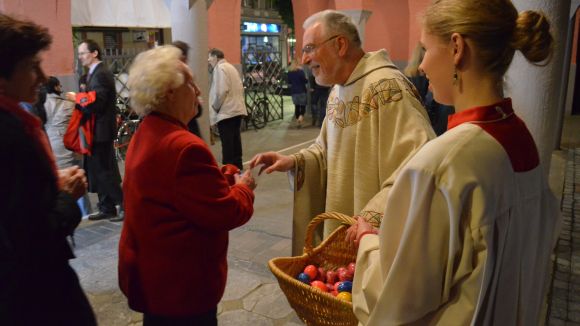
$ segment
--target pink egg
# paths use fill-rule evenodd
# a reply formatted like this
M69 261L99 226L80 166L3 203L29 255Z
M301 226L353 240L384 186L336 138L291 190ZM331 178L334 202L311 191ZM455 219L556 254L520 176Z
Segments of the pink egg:
M329 283L334 284L336 281L336 277L337 275L335 271L329 270L326 274L326 282Z
M356 266L357 265L353 262L351 262L347 267L347 268L354 276Z

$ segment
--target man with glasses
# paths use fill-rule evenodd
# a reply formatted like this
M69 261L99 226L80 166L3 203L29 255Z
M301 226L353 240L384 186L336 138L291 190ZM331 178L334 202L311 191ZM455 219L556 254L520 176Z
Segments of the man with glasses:
M266 164L265 172L288 171L296 176L294 180L295 200L294 204L293 255L302 254L306 227L313 217L320 213L334 211L352 216L358 215L370 220L380 221L384 210L386 193L397 168L409 158L425 143L435 136L416 90L390 60L385 50L365 53L356 27L349 17L337 11L327 10L314 14L305 21L304 26L302 63L310 67L317 83L321 85L332 86L326 108L327 113L320 134L313 145L289 156L271 152L259 154L252 160L252 166L261 163ZM337 223L326 221L324 229L325 237L337 227Z
M98 44L92 40L84 40L78 47L78 58L81 64L88 69L86 87L87 92L95 91L97 100L86 107L86 114L95 114L95 124L93 132L93 140L91 155L84 155L84 167L87 172L89 183L89 191L98 193L98 212L89 215L89 220L109 219L114 222L119 222L124 219L123 202L123 196L120 184L121 179L114 151L113 143L116 133L116 89L113 75L102 61L102 53ZM120 206L121 211L117 212L116 205Z

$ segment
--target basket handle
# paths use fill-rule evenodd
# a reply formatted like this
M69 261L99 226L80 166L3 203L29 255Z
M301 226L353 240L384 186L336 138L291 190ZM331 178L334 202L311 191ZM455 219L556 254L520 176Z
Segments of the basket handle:
M313 238L314 232L319 224L327 219L331 219L340 221L344 225L350 226L356 223L356 219L347 215L341 213L335 212L325 212L314 217L307 226L305 242L304 249L304 253L309 254L312 252L313 246Z

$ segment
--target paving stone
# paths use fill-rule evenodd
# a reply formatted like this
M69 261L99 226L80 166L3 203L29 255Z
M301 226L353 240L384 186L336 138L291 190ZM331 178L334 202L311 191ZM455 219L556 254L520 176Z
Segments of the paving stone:
M225 312L218 316L218 325L223 326L240 326L244 325L259 326L273 326L273 321L258 314L246 311L247 310L234 310L236 311Z
M274 319L281 319L293 312L284 295L280 289L277 283L271 283L269 284L264 284L253 292L243 300L245 310L252 311L261 315Z
M548 325L551 326L565 326L566 324L564 320L556 318L550 318L548 322Z
M257 275L253 274L240 270L230 268L228 272L226 287L222 300L224 301L241 299L247 295L261 285L261 280Z

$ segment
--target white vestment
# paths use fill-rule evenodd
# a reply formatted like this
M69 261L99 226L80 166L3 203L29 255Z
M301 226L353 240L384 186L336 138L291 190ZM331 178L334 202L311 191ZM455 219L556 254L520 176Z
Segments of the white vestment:
M389 59L385 50L375 52L365 53L344 85L335 85L330 92L327 104L327 114L316 142L311 146L294 155L296 164L294 189L295 193L293 229L293 255L301 255L304 241L306 226L313 217L320 213L334 211L349 215L361 214L370 219L379 222L384 210L384 200L373 200L389 183L389 179L400 165L410 157L424 144L435 136L425 111L414 87ZM337 227L337 223L325 223L325 236Z
M469 112L463 111L450 120L450 130L424 146L400 171L390 191L379 235L365 235L361 240L358 252L353 294L354 312L362 325L397 325L406 324L429 325L538 325L549 267L550 256L558 234L560 217L558 204L550 190L533 141L523 123L514 114L503 114L505 120L497 122L469 123ZM535 162L519 172L517 166L523 166ZM467 121L458 123L463 117Z

